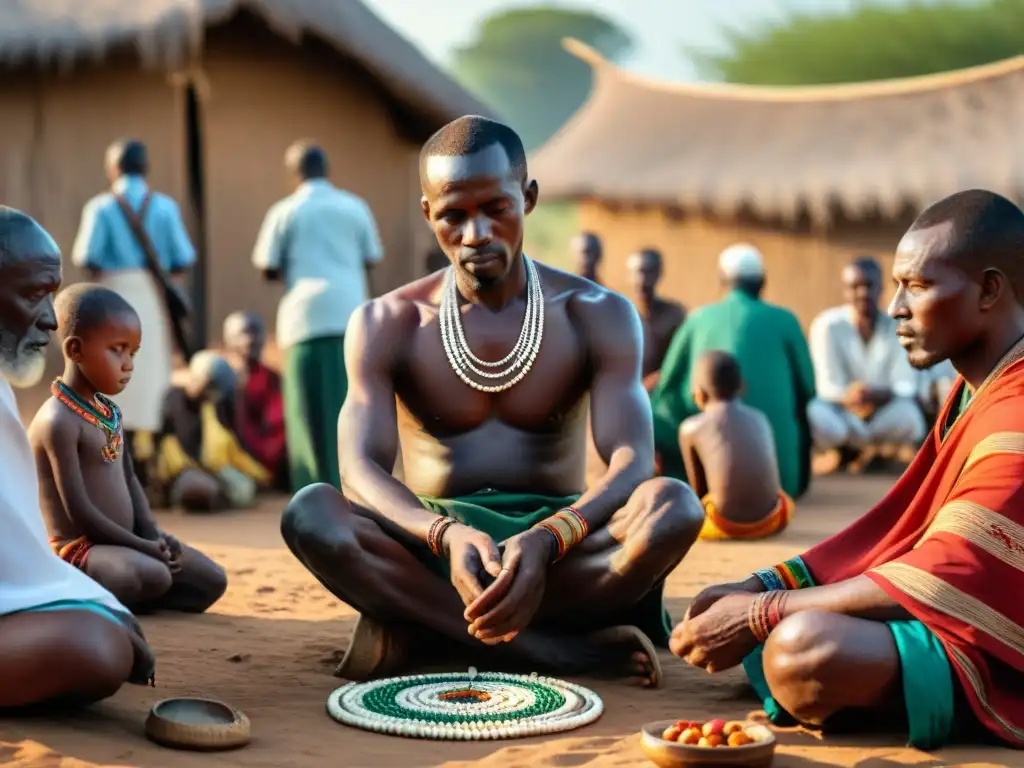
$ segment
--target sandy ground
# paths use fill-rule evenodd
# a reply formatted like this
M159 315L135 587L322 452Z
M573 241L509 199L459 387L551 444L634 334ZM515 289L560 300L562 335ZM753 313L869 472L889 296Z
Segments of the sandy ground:
M323 709L326 696L341 683L331 675L353 624L353 612L324 591L290 556L281 543L277 529L280 500L256 511L204 518L161 513L161 524L184 540L205 550L228 568L231 585L224 599L206 616L159 615L142 620L159 659L156 690L131 686L83 715L58 721L0 721L0 767L81 768L100 766L190 767L195 766L330 766L394 768L478 766L482 768L646 766L636 733L644 722L670 718L743 717L756 708L739 670L710 678L665 654L666 687L647 692L616 683L590 683L604 698L607 712L597 724L561 737L494 743L421 742L354 731L330 720ZM800 552L842 526L883 494L891 480L885 478L829 478L819 482L798 511L796 523L780 538L758 543L699 543L670 579L666 591L673 616L681 616L690 598L706 584L732 579ZM801 732L781 732L776 764L780 768L976 765L1024 766L1024 754L989 748L954 748L932 755L903 747L898 738L829 739L825 742ZM162 697L196 695L219 698L246 712L252 721L253 743L240 751L217 754L174 753L151 744L143 736L143 723L150 706Z

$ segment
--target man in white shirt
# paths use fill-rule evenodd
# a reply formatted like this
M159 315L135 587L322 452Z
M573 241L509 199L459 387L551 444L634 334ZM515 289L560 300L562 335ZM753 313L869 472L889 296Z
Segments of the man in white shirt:
M271 207L261 228L251 260L269 280L284 280L287 290L277 309L276 342L284 355L283 391L290 476L294 492L315 482L328 482L340 490L336 423L348 389L342 341L351 313L368 298L367 270L383 258L383 250L374 216L366 202L352 193L336 188L327 178L330 164L322 148L302 142L289 147L284 161L297 186L296 191Z
M847 304L824 311L811 323L810 344L815 373L817 397L807 407L815 448L837 453L842 449L859 454L861 465L883 446L916 447L924 437L926 426L918 400L921 383L920 374L911 367L896 335L896 322L879 308L882 272L879 263L871 257L861 257L849 264L841 273Z
M115 141L107 150L105 162L110 188L90 199L83 208L81 223L70 255L74 264L87 270L94 279L123 296L140 316L144 340L135 359L135 376L123 392L113 398L120 408L136 470L143 485L147 484L147 462L153 450L153 435L161 428L161 411L165 394L171 385L174 346L171 315L161 286L149 265L144 247L129 224L129 215L136 216L162 271L179 281L195 263L196 255L177 204L173 199L152 189L147 182L149 163L147 149L141 141Z
M45 371L45 349L57 325L52 299L62 278L59 248L49 235L25 213L0 206L0 710L41 705L84 704L111 696L126 682L143 683L153 680L153 657L133 616L110 592L52 552L41 515L34 459L11 386L35 386Z

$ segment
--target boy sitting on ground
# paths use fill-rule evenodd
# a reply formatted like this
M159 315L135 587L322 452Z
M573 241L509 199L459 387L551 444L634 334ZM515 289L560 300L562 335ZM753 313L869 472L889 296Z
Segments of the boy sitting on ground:
M753 539L769 536L785 528L793 512L794 502L781 490L772 427L763 414L737 400L742 390L742 379L738 361L725 351L710 351L698 360L694 376L694 400L702 412L685 420L680 427L680 443L689 483L704 504L706 517L700 535L701 539Z
M140 317L118 293L96 285L79 284L62 291L56 301L58 332L65 360L65 372L51 387L53 396L42 406L30 425L29 435L38 468L41 506L55 553L100 583L134 612L163 608L201 613L220 598L226 587L226 572L203 554L159 530L126 450L119 408L105 396L120 394L132 379L133 357L141 344Z

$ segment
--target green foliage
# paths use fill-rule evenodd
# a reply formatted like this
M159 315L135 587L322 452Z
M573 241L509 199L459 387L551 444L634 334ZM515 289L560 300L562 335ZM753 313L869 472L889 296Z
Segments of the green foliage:
M519 133L528 150L538 147L558 129L586 100L591 86L591 68L563 49L561 41L565 37L574 37L589 45L611 60L617 60L632 48L632 38L612 21L592 13L539 6L496 13L483 22L474 41L454 51L451 70L454 76L471 92L490 106Z
M729 52L724 54L692 53L706 75L729 82L762 85L800 85L854 82L921 75L984 64L1024 53L1024 0L984 0L973 2L945 0L929 4L914 2L895 7L863 2L844 15L793 14L783 21L754 32L742 33L734 30L727 33Z

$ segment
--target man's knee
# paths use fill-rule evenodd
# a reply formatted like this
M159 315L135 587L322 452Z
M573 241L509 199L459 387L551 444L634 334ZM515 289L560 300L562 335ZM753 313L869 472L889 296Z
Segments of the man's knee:
M764 647L763 662L765 678L773 697L779 705L799 721L810 724L819 724L833 712L826 710L822 680L824 670L834 661L837 644L830 641L828 627L832 614L809 611L796 614L782 621L769 637Z
M817 399L810 401L807 407L807 415L815 448L822 450L827 450L837 448L846 444L851 437L849 426L846 419L837 410L833 404Z
M688 547L697 538L704 521L704 509L702 503L688 485L672 478L657 477L643 483L635 493L639 495L638 500L650 526L649 534L655 547L663 546L673 549L683 546Z
M292 498L282 514L281 531L283 539L295 555L305 562L305 558L323 556L337 558L352 554L351 550L359 548L353 534L356 520L343 496L331 484L317 483L305 487Z
M922 411L916 400L911 398L899 398L891 402L878 412L869 424L869 428L873 441L880 442L919 443L924 437L927 428Z
M67 694L78 696L85 700L97 701L113 695L129 678L134 660L134 652L126 630L112 621L94 614L84 614L75 618L75 630L63 638L64 647L57 657L62 659L68 686Z

